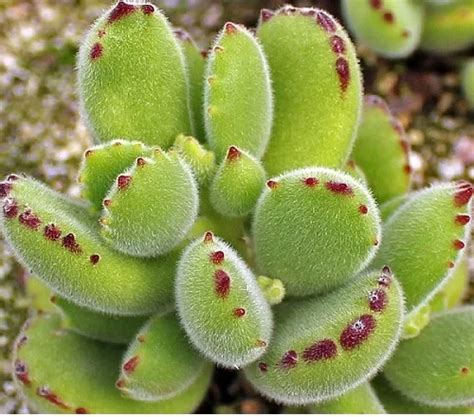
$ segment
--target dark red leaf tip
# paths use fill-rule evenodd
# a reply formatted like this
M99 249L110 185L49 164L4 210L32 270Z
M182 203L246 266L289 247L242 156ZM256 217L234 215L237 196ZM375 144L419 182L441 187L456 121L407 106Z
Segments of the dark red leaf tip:
M458 225L463 226L469 223L470 219L471 219L469 215L457 215L455 218L455 223Z
M239 159L241 155L241 151L236 147L234 146L230 146L228 150L226 159L229 161L235 161Z
M465 243L462 241L458 239L457 239L453 241L453 245L456 250L460 250L464 248L465 247Z
M229 294L230 290L230 286L231 282L230 277L224 270L218 269L220 270L215 271L214 277L215 291L218 297L222 298L226 298Z
M93 265L97 265L100 260L100 255L96 254L92 254L90 257L90 263Z
M266 9L261 9L260 14L260 21L262 22L266 22L270 20L275 14L272 10Z
M103 52L103 46L100 42L96 42L92 47L90 53L90 57L92 60L96 60L102 56Z
M12 187L12 184L9 182L0 182L0 198L4 198L8 196L8 195L11 191Z
M337 35L335 35L330 38L331 47L334 53L340 54L344 54L346 50L344 39Z
M62 238L62 246L72 253L76 253L77 254L82 252L82 250L80 246L77 242L74 233L70 233Z
M327 13L323 11L318 11L316 18L317 23L327 32L335 32L337 29L336 23L332 16L331 16Z
M259 362L258 366L260 370L260 371L264 373L268 371L268 366L267 364L263 362Z
M117 182L118 188L121 190L126 188L130 183L132 179L132 177L128 175L120 175L119 177L118 175Z
M125 362L122 368L123 370L126 374L130 374L134 372L139 363L140 360L138 356L133 356Z
M131 14L136 11L136 7L134 5L126 3L122 1L120 1L110 13L108 18L108 22L111 23L115 22Z
M29 376L28 369L25 363L18 360L16 360L14 366L15 366L14 371L15 375L18 379L20 381L25 385L30 385L31 381L30 382Z
M151 4L146 4L141 6L141 9L144 14L147 15L153 14L155 10L154 6Z
M338 194L350 196L354 195L352 188L352 187L345 183L340 182L328 181L325 184L326 189L336 194Z
M367 214L368 212L368 207L366 205L362 204L360 205L359 206L359 212L363 215Z
M267 187L272 190L276 189L279 186L278 182L277 182L273 180L270 180L266 182Z
M460 181L456 183L456 190L454 196L454 202L457 207L460 207L465 205L468 204L472 196L474 191L473 187L469 182L465 181Z
M283 356L280 361L280 366L287 369L295 367L298 361L298 357L297 352L293 350L288 350L290 351L285 352Z
M69 407L54 393L47 387L42 386L44 387L38 387L36 392L38 396L42 397L43 398L62 409L69 409Z
M78 407L80 408L76 408L75 411L76 414L88 414L88 413L87 409L83 407Z
M361 316L355 320L346 327L341 334L339 339L340 343L344 350L351 350L357 347L365 341L374 331L376 326L376 322L375 318L371 315L366 315Z
M212 252L210 255L211 262L217 265L223 262L225 258L225 255L223 251L214 251L216 252Z
M33 230L38 230L38 229L42 222L41 221L38 216L33 213L30 209L28 209L19 215L19 222L25 226Z
M61 236L61 232L60 228L53 224L50 224L45 226L44 231L44 235L48 240L55 241L59 240Z
M335 68L336 66L336 70L339 80L340 87L343 93L344 92L345 92L348 88L351 76L350 75L350 69L348 61L343 57L339 57L336 61Z
M385 308L387 304L387 300L388 301L386 292L383 289L379 288L375 289L370 292L368 297L369 305L370 309L375 312L382 312Z
M316 342L304 350L302 357L305 361L309 363L334 358L337 354L337 345L333 340L329 339L325 339Z
M228 34L234 34L237 30L237 25L231 22L227 22L224 26L225 32Z
M383 18L387 23L391 24L393 23L395 19L393 13L391 12L386 12L383 14Z
M205 233L203 240L204 243L209 243L213 242L214 236L212 232L210 231L209 231Z
M318 179L317 179L313 177L309 177L305 179L304 178L304 183L306 186L311 188L317 186L319 183Z
M235 317L239 318L243 317L246 313L246 310L243 308L239 307L234 309L233 314Z
M8 219L12 219L17 217L19 212L19 208L15 200L6 200L3 206L3 212L4 216Z

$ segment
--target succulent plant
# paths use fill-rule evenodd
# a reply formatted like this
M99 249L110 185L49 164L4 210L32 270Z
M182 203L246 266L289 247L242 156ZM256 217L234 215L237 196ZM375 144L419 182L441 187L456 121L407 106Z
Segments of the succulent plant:
M381 55L393 59L408 57L418 48L440 54L444 54L468 49L474 43L474 3L470 0L362 0L358 1L348 0L342 0L343 14L351 30L359 40Z
M468 407L474 400L472 389L472 308L457 308L466 280L466 247L470 234L473 186L466 182L440 184L417 192L410 191L409 147L402 128L380 98L369 96L363 101L360 71L353 46L340 24L324 10L286 6L276 11L262 10L256 33L237 24L226 22L206 59L184 31L172 28L160 10L148 3L119 1L90 28L79 54L79 87L85 117L97 143L85 152L78 177L83 197L75 201L28 177L12 174L0 183L0 228L21 262L40 279L29 289L38 295L37 311L21 331L15 346L14 377L32 408L40 412L113 413L187 413L196 409L209 387L213 365L239 370L259 392L276 402L310 406L312 410L331 412L383 412L383 405L370 385L373 375L382 370L394 391L428 407ZM440 370L439 378L429 376L430 363Z

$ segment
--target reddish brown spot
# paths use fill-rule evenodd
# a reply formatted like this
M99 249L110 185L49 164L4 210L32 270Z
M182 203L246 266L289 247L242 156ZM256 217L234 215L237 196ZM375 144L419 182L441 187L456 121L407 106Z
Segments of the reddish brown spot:
M117 388L121 389L122 388L125 386L125 380L121 379L117 380L116 384L115 384Z
M230 146L228 150L227 156L227 160L230 161L234 161L240 158L241 154L240 150L237 148L233 146Z
M325 184L326 189L336 194L339 194L346 195L350 196L354 194L352 189L348 184L344 183L329 181L328 180Z
M378 289L372 290L369 294L369 305L371 310L375 312L382 312L385 308L387 304L387 300L388 301L386 292L382 289Z
M374 246L378 246L379 244L379 243L378 239L374 239L373 244Z
M400 135L404 134L404 130L403 126L398 119L394 118L392 118L390 122L393 129Z
M51 294L50 300L53 304L56 303L57 299L57 297L54 293L52 296Z
M336 61L336 71L338 75L341 90L344 92L347 90L350 80L350 70L348 61L344 58L343 57L339 57Z
M470 222L470 216L468 215L457 215L455 218L455 222L458 226L459 225L463 226Z
M138 335L137 338L138 342L143 343L144 343L146 339L145 336L146 335Z
M408 30L404 30L402 33L402 37L407 38L410 36L410 32Z
M316 19L318 24L327 32L335 32L337 28L334 19L328 14L320 10L317 14Z
M344 54L346 49L344 40L339 36L337 35L333 35L330 40L331 44L331 49L332 47L333 52L340 54Z
M470 369L467 367L462 367L460 370L461 374L466 375L468 375L470 373Z
M19 222L25 226L33 230L37 230L41 224L41 221L38 216L37 216L28 209L24 212L20 214L19 218Z
M209 231L205 233L203 241L204 243L208 243L213 242L213 233Z
M16 346L17 350L24 346L28 339L28 337L26 336L22 336L22 337L18 339Z
M368 207L366 205L362 204L360 205L359 206L359 212L364 215L368 213Z
M471 184L465 181L460 181L456 183L456 191L454 197L454 202L457 207L460 207L466 205L470 200L473 194L473 188Z
M238 318L242 317L246 314L246 310L243 308L235 308L233 312L234 316Z
M267 364L263 362L259 362L258 366L261 372L265 372L264 373L268 371L268 366Z
M400 143L401 146L405 155L408 155L410 150L410 144L409 142L405 140L401 140Z
M309 187L314 187L318 185L319 183L319 182L316 178L312 177L309 177L304 180L305 185Z
M380 9L382 6L382 0L369 0L370 6L375 9Z
M343 331L340 336L340 343L344 350L351 350L355 348L364 342L373 332L376 326L376 322L375 318L371 315L362 315L356 320L349 324Z
M120 175L117 179L117 184L119 189L121 190L125 188L130 184L132 177L128 175Z
M102 38L106 35L106 31L104 30L99 30L98 33L98 37L101 38Z
M262 22L266 22L271 19L274 15L274 12L268 9L262 9L260 12L260 21Z
M298 356L296 352L297 351L291 350L285 353L280 361L280 366L284 368L292 368L296 366L298 360Z
M48 388L46 387L39 387L36 392L39 396L43 398L62 409L69 409L69 407L54 393Z
M80 408L76 408L75 413L78 414L88 414L88 413L87 409L83 407L78 407Z
M44 231L44 236L49 240L53 241L57 241L61 236L61 232L60 228L53 224L50 224L45 226Z
M277 188L278 186L278 182L277 182L273 180L268 180L266 184L268 188L272 189L272 190Z
M112 204L112 200L110 199L104 199L103 201L103 205L104 207L108 207Z
M465 246L464 242L460 240L457 239L453 241L453 245L456 250L460 250L464 248Z
M215 291L218 296L222 298L224 298L228 296L230 291L230 278L228 274L224 271L222 270L217 270L214 275L215 287Z
M453 269L455 265L453 261L448 261L448 268L452 269L452 267Z
M379 276L378 280L378 284L381 286L389 288L391 284L392 276L390 269L388 266L384 266L382 270L382 274Z
M8 182L1 182L0 185L0 198L4 198L7 197L11 190L12 186L12 184Z
M19 210L18 206L15 200L6 200L3 206L3 213L6 218L11 219L15 218L18 214Z
M155 10L154 6L150 4L145 4L147 5L142 5L141 8L142 12L146 15L148 15L153 14Z
M233 34L237 31L237 27L234 23L230 22L227 22L224 27L226 33L229 34Z
M10 174L9 176L8 174L7 181L13 182L19 180L19 177L18 176L14 174Z
M218 264L222 263L224 260L225 256L223 251L215 251L210 254L210 258L212 262L213 263L217 265Z
M347 162L347 166L352 169L355 169L356 167L355 161L354 160L350 160Z
M325 339L316 342L304 350L303 355L303 359L307 362L312 362L330 359L335 357L337 354L337 347L334 341L329 339Z
M386 12L383 14L383 18L387 23L392 24L394 21L394 17L393 13L390 12Z
M141 157L138 157L136 161L136 165L140 167L143 167L146 163L145 159Z
M131 14L136 11L136 7L132 4L128 4L122 1L121 0L111 12L108 18L108 22L111 23L115 22Z
M411 166L408 164L407 163L404 167L404 171L407 175L410 174L411 174L412 170Z
M69 233L69 234L62 238L62 246L68 250L73 253L81 253L82 251L81 247L80 246L76 241L75 236L73 233Z
M18 360L16 361L15 362L15 370L14 368L15 375L18 379L20 381L25 385L30 385L31 381L29 378L28 370L26 364Z
M201 56L205 59L207 59L209 53L208 50L202 50L201 52Z
M87 158L91 156L94 152L93 150L89 149L90 150L86 150L84 154L85 157Z
M90 58L93 60L95 60L101 57L103 53L103 47L101 43L97 42L91 47Z
M139 363L139 359L140 360L138 356L134 356L128 360L123 366L123 371L127 374L133 373Z
M100 260L100 255L96 254L94 254L90 256L90 261L92 265L96 265Z

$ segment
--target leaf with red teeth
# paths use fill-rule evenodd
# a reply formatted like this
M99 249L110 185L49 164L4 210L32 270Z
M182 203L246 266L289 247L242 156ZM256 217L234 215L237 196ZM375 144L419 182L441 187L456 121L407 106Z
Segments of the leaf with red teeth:
M358 40L366 44L377 53L387 58L400 58L409 56L419 45L423 25L424 9L424 4L405 0L361 0L355 2L351 0L342 0L342 6L343 14L348 26Z
M368 380L385 362L394 350L402 330L403 300L401 289L396 279L392 275L390 287L383 287L386 294L386 308L379 311L371 311L367 301L368 294L380 287L379 279L388 273L384 271L375 271L354 278L349 284L330 293L316 298L288 301L275 307L275 331L266 353L256 362L247 366L245 370L246 376L258 391L270 398L285 404L309 404L333 399Z
M366 96L363 113L352 155L355 162L361 168L370 187L379 203L383 203L393 198L403 195L409 190L411 177L404 168L409 164L409 156L410 146L403 128L398 120L393 117L384 100L376 96Z
M14 377L27 400L29 408L42 414L60 413L133 414L185 414L195 411L208 389L212 373L212 367L206 364L198 369L192 381L180 392L171 398L158 401L137 401L124 397L114 386L123 351L122 347L90 340L62 327L59 315L43 315L35 316L24 329L21 337L27 336L29 342L14 352L15 373Z
M255 211L253 229L256 262L262 273L281 280L284 284L288 295L301 296L325 292L343 284L370 262L375 254L374 240L380 241L380 221L377 207L368 190L358 181L346 174L335 170L323 168L307 168L286 173L274 180L279 186L265 189L260 198Z
M248 153L241 150L233 146L228 149L227 156L221 163L210 187L210 201L217 212L228 217L242 217L250 213L254 207L264 187L266 176L262 165Z
M100 143L116 139L139 140L149 145L157 145L167 148L172 144L176 136L181 133L192 134L193 130L189 109L189 82L183 52L167 20L158 8L150 4L130 4L124 1L120 1L100 17L92 26L81 45L77 61L80 99L84 117L91 130L95 140Z
M257 158L262 156L266 148L270 135L273 113L273 98L271 92L270 76L265 57L258 42L250 32L241 26L228 22L218 36L208 58L205 78L209 81L204 84L204 108L212 110L205 112L205 126L209 145L216 154L219 161L223 158L229 146L233 145L248 152Z
M121 382L120 389L124 395L138 401L158 401L178 395L189 387L209 365L199 353L191 346L174 313L154 315L138 332L142 340L134 339L123 356L121 371L119 378Z
M242 366L257 359L265 350L271 335L272 325L271 311L252 273L234 250L221 240L207 232L203 237L190 244L182 256L178 269L176 281L176 292L177 308L183 325L192 343L203 355L222 366L229 367ZM216 252L224 254L219 256L219 263L214 262Z
M262 14L257 32L267 58L271 72L275 103L274 120L270 141L263 160L265 168L270 175L276 175L292 169L313 166L324 166L336 168L343 166L350 153L361 108L361 96L362 92L361 75L353 44L341 26L331 15L320 9L310 8L282 7L269 19L265 18L266 14Z
M382 243L376 258L373 263L375 267L388 264L403 286L407 303L408 316L407 322L421 309L426 306L447 281L453 272L451 264L455 265L461 260L470 235L471 223L460 224L456 220L460 215L464 216L472 211L472 202L463 199L463 205L459 206L458 196L471 188L470 184L462 184L444 183L409 195L405 202L390 216L384 226Z

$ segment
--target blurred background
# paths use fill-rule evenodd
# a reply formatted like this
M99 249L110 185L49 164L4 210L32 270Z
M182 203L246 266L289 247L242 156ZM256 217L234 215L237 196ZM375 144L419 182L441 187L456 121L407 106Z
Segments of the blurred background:
M112 2L107 0L0 0L0 178L14 171L31 175L70 195L79 195L75 177L81 155L90 143L89 135L79 116L76 88L75 57L79 41L91 23ZM366 92L383 96L406 129L413 148L410 164L414 172L414 188L437 180L474 179L474 117L461 93L459 67L462 58L474 55L473 50L441 57L419 52L402 61L390 61L379 58L363 45L357 45L364 72ZM27 412L26 408L17 394L10 376L10 351L19 327L27 316L29 302L23 289L28 275L13 259L6 245L0 236L0 413ZM228 20L254 27L261 7L273 9L284 4L280 1L161 0L151 2L164 9L174 25L188 30L202 48L206 49L221 26ZM253 413L275 411L247 387L222 371L220 383L212 388L205 405L207 412L236 412ZM288 1L296 6L311 5L324 8L340 18L339 2L334 0L315 1ZM473 301L472 286L467 299ZM471 255L471 278L474 266Z

